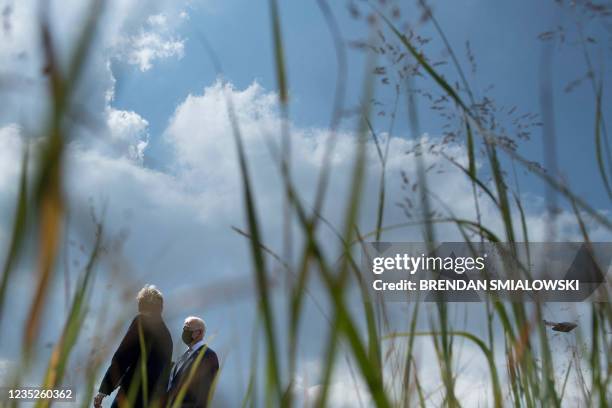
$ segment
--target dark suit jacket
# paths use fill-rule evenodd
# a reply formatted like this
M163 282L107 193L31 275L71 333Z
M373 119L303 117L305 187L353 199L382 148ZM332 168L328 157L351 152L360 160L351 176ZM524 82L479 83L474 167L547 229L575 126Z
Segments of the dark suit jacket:
M205 344L200 349L195 350L171 380L170 386L168 392L168 400L171 405L177 397L183 385L187 383L186 392L181 404L181 408L201 408L207 406L212 386L219 368L219 363L216 353ZM191 381L187 384L189 374L199 354L204 353L199 365L197 367Z
M110 366L106 372L99 389L103 393L109 395L119 386L119 390L112 407L120 406L122 400L127 402L131 387L133 387L135 396L131 407L145 407L154 401L163 397L169 376L172 354L172 340L169 332L161 316L151 316L139 314L134 319L114 355ZM142 350L139 335L139 326L141 330L145 348L144 352L146 362L147 404L145 404L145 398L141 365Z

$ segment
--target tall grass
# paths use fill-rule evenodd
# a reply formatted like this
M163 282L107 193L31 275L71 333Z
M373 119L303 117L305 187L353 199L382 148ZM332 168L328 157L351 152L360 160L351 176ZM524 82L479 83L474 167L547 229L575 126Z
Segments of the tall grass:
M508 242L511 248L528 243L530 233L517 180L513 190L507 166L516 166L538 178L575 213L575 222L587 244L591 242L588 225L595 224L612 231L612 220L571 190L561 178L535 165L506 142L511 136L495 127L472 90L456 53L430 8L423 2L418 2L447 50L459 84L441 74L421 48L417 37L398 27L398 16L391 6L366 10L370 27L368 44L401 55L409 69L399 79L387 134L392 135L399 100L405 100L415 151L407 164L414 167L417 178L411 189L417 192L418 218L401 225L385 225L386 183L400 181L388 179L386 172L389 138L383 146L371 119L376 67L383 56L369 48L355 130L356 145L347 195L342 198L345 210L337 241L340 262L333 262L323 249L330 243L321 239L321 209L325 201L336 135L344 110L346 58L341 29L328 2L318 1L337 54L338 71L334 105L313 210L291 176L289 75L285 57L291 51L282 34L282 11L275 0L269 0L270 28L282 121L277 161L285 202L283 255L276 255L263 243L261 219L248 156L230 94L226 99L239 165L247 231L235 229L250 242L250 261L254 276L258 326L253 338L252 370L242 406L294 406L300 332L306 318L305 297L316 273L323 284L321 294L330 306L325 315L330 328L324 337L320 386L314 406L327 406L339 354L345 356L358 382L363 382L374 406L462 406L456 383L462 374L457 368L460 339L473 343L487 364L492 406L562 406L567 395L567 382L572 370L584 376L583 405L605 407L610 400L612 308L609 303L592 303L590 321L580 325L578 339L588 335L590 343L564 371L555 366L549 335L543 323L542 304L505 303L492 296L485 301L487 339L475 333L456 329L447 302L435 302L435 313L428 313L419 302L410 305L404 332L392 329L384 300L371 296L361 280L355 253L366 239L383 240L385 232L394 228L421 227L424 242L435 249L437 224L453 224L467 243ZM40 320L53 279L66 205L63 193L64 150L70 129L66 120L104 2L95 1L65 74L59 68L51 34L46 20L40 21L53 107L40 155L24 152L12 233L0 281L0 319L6 318L6 295L27 232L35 237L38 248L38 267L24 339L24 356L13 381L17 384L29 369L39 334ZM420 139L417 81L435 89L447 101L444 108L453 112L458 138L467 155L467 166L445 155L452 168L471 183L476 219L465 219L455 216L451 205L442 204L429 180ZM61 338L51 355L43 385L60 387L72 352L82 328L93 283L93 273L101 248L103 227L99 224L90 259L77 285ZM603 190L609 197L612 163L603 112L603 77L593 81L594 99L594 150ZM368 142L371 136L380 164L375 231L360 232L358 222L363 201ZM424 388L416 345L422 337L432 341L441 381L437 401ZM288 313L279 313L272 300L270 255L283 263L288 283ZM502 223L501 231L486 223L479 210L484 199L492 203ZM356 317L350 306L349 289L357 284L364 319ZM94 362L82 384L91 396L100 363ZM262 358L265 363L264 386L259 387L257 364ZM499 365L495 347L503 346L504 365ZM300 247L293 247L294 228L301 239ZM288 318L286 332L279 331L281 318ZM260 335L265 345L262 356L258 354ZM431 330L417 329L427 321ZM37 171L32 175L27 171L31 164ZM390 376L388 366L396 367Z

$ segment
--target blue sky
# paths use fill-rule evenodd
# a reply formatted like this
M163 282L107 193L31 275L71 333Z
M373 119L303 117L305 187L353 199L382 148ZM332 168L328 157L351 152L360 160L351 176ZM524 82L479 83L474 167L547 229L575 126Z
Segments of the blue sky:
M600 182L594 157L594 138L595 98L589 83L585 81L570 94L563 92L569 82L584 75L587 69L581 47L578 43L573 14L551 2L520 1L500 4L487 1L433 2L432 6L436 17L467 72L471 71L466 56L466 41L470 42L479 70L469 80L477 95L483 95L486 87L495 86L489 93L500 105L517 106L517 111L540 113L540 60L546 44L537 38L539 34L562 25L568 30L568 44L555 44L552 73L555 99L555 123L560 168L572 187L590 202L604 206L610 203ZM265 2L229 1L219 5L194 4L189 9L189 19L176 30L185 38L185 56L181 59L170 59L143 73L131 66L115 63L113 68L117 82L116 107L136 110L150 122L151 143L148 157L150 165L163 161L166 151L159 138L172 112L186 95L198 93L215 78L215 72L199 39L202 34L208 39L222 64L227 79L240 88L256 80L266 89L273 90L276 86L268 8ZM337 64L328 29L315 2L281 3L282 24L287 58L292 120L301 127L324 127L328 125L333 99ZM354 105L360 96L365 63L363 52L349 49L348 106ZM366 38L365 23L352 19L344 2L337 2L332 8L347 41ZM435 135L441 132L440 117L421 100L420 118L422 131ZM531 160L542 161L542 134L536 128L530 142L521 145L521 152ZM443 45L429 23L418 32L433 39L424 50L435 58L441 55ZM400 106L397 134L402 137L410 137L404 107ZM590 51L606 73L609 50L601 54L601 47L591 47ZM608 35L599 23L591 22L584 31L603 39ZM393 96L389 89L381 86L376 91L378 99L391 103ZM539 192L543 187L530 177L522 181L528 190ZM414 7L403 7L404 14L413 22L419 14ZM441 70L451 78L458 78L449 64ZM387 129L386 119L378 120L378 130ZM422 80L416 85L431 88L431 80ZM354 122L346 121L343 127L354 128Z
M87 356L99 325L110 336L112 324L128 323L134 311L133 296L144 283L156 283L167 297L166 319L173 334L179 333L184 315L201 314L208 323L213 345L228 366L220 384L220 401L236 404L245 390L249 373L250 337L255 322L248 245L231 227L244 228L244 212L234 144L224 96L232 96L243 132L266 244L280 253L282 247L282 182L266 142L275 141L280 127L268 4L264 1L164 1L142 4L129 0L114 0L104 19L77 97L79 110L88 116L74 126L66 156L65 192L70 214L65 247L56 274L40 344L55 343L64 317L64 278L75 280L93 239L91 209L100 214L104 207L108 243L120 236L123 241L102 260L92 301L92 311L78 345L78 357ZM610 201L602 187L594 157L594 94L586 82L567 95L563 90L568 82L584 75L586 69L580 45L575 44L575 26L570 13L549 1L548 2L432 1L433 10L463 66L477 96L489 95L506 108L516 105L518 112L539 112L541 33L561 25L568 28L567 44L554 44L553 77L559 167L575 192L609 217ZM336 60L327 26L315 1L280 2L280 14L288 68L291 136L293 140L293 175L306 204L312 203L324 145L327 136L336 77ZM20 79L18 88L0 86L0 95L6 103L0 114L0 248L6 247L12 220L21 151L26 143L34 146L46 105L46 80L41 73L35 1L0 0L0 8L10 7L9 30L0 31L0 79ZM34 252L26 252L8 299L12 320L0 321L0 344L0 371L16 363L31 289ZM390 147L385 224L407 221L396 202L407 193L400 186L402 171L414 178L414 162L404 153L413 147L405 104L401 99ZM330 194L322 213L337 228L341 228L355 144L355 117L343 121L334 153ZM305 394L316 394L322 354L311 333L323 333L328 327L311 298L300 348L300 383ZM437 156L425 154L426 165L437 164L446 174L432 174L430 180L458 217L475 219L470 183ZM78 30L83 1L52 2L52 25L62 57L67 56ZM544 190L540 182L518 171L531 240L545 239ZM380 168L373 144L369 143L360 225L363 233L374 229ZM365 59L363 51L348 49L347 107L355 107L362 93ZM610 73L609 33L598 20L591 20L584 30L602 42L588 47L600 72ZM366 22L351 18L345 1L333 2L332 10L346 41L363 40L369 35ZM400 10L422 35L433 39L423 50L435 61L445 54L431 23L418 24L420 14L412 5ZM425 143L439 141L443 122L421 97L419 101L420 132L429 135ZM484 363L467 370L460 388L472 404L483 403L486 393L470 395L471 387L488 388L481 376ZM480 304L455 307L455 322L480 334L483 320ZM335 406L354 403L347 367L341 364L334 384ZM560 239L581 240L573 215L567 209L558 215ZM542 160L542 134L535 128L530 141L520 145L520 153L532 160ZM221 60L227 84L220 83L199 39L204 35ZM503 230L497 209L483 198L481 210L485 222L494 232ZM419 228L385 233L385 240L422 241ZM584 309L560 305L546 310L557 318L576 319ZM332 260L339 246L331 231L323 228L319 235ZM288 322L282 290L274 295L279 328ZM394 99L389 87L377 85L374 96L387 105ZM462 239L453 227L441 225L437 231L441 240ZM610 232L594 224L590 228L594 240L610 240ZM469 39L478 70L471 76L465 46ZM466 150L459 142L446 151L465 163ZM388 129L387 118L372 117L377 132ZM435 370L425 367L425 371L433 390L438 384ZM607 122L612 121L606 101L610 89L604 85L604 112ZM441 73L454 80L457 76L451 66L441 66ZM95 318L105 309L114 318L100 323ZM110 337L103 352L111 352L119 338ZM429 80L419 78L415 86L433 90ZM40 346L40 361L45 362L51 349ZM423 356L433 358L431 346L423 343ZM476 352L468 347L462 361L470 361ZM326 305L314 282L314 298ZM561 351L565 344L557 337L555 347ZM45 367L42 362L34 371L33 378ZM355 3L363 13L367 8L362 1ZM183 350L176 340L175 354ZM272 272L279 270L270 259Z

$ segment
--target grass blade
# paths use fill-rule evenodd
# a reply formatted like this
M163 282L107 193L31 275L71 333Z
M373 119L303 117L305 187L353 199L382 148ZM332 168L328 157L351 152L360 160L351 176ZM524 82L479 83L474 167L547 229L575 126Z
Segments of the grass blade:
M604 162L602 150L601 135L601 131L600 131L602 124L601 100L602 96L602 85L600 84L597 90L596 103L595 133L595 150L600 175L609 198L612 198L612 188L610 185L608 178L606 174L606 170Z
M7 255L3 268L2 277L0 283L0 323L3 315L3 309L4 301L8 284L13 267L17 259L23 240L26 228L27 212L27 198L28 178L27 174L28 162L28 148L26 144L26 149L22 161L21 174L19 184L19 188L16 205L13 228Z

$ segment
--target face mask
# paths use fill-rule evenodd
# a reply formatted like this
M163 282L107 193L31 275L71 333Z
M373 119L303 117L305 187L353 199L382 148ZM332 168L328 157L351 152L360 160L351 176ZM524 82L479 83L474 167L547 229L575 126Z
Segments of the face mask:
M190 345L191 344L193 340L193 336L192 331L185 329L183 329L182 336L182 340L186 345Z

